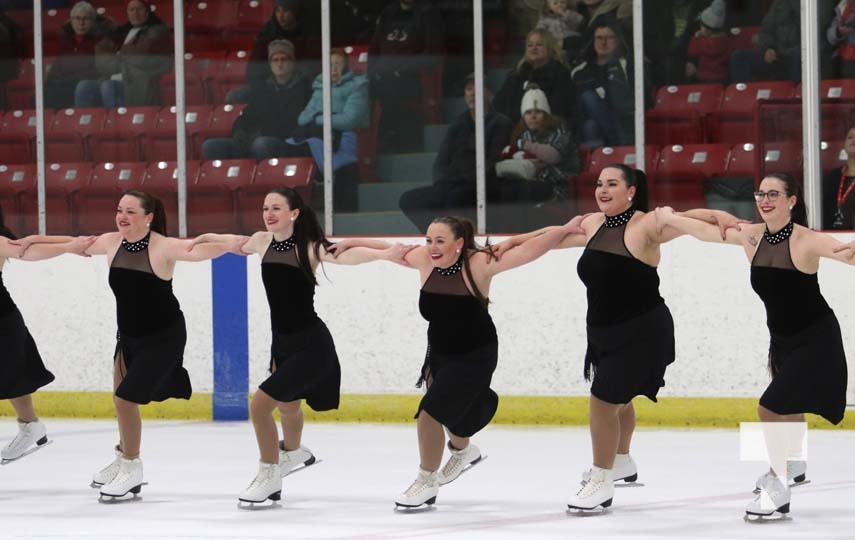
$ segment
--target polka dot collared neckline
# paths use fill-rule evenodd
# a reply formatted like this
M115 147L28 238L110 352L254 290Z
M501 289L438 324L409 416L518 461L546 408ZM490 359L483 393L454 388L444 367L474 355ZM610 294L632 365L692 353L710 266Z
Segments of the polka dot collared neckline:
M791 220L787 225L775 234L770 233L767 226L764 232L764 239L770 244L777 244L782 242L790 237L794 229L794 225Z
M462 256L452 265L446 268L437 268L435 269L437 273L443 276L451 276L459 272L462 268Z
M282 241L276 241L275 238L272 241L272 246L275 251L280 252L285 252L290 250L294 248L296 244L293 235L292 236Z
M614 228L625 225L632 217L637 210L633 207L617 215L613 216L605 215L605 226L608 228Z
M145 237L140 240L136 242L129 242L123 238L121 244L126 251L134 253L139 252L147 248L149 244L150 236L149 232Z

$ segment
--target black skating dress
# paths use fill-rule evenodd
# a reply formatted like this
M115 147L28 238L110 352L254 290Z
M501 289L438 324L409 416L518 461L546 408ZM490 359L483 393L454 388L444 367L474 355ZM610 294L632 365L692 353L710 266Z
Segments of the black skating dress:
M635 212L634 208L616 216L607 216L603 224L588 243L578 262L577 273L587 288L587 347L584 372L587 380L593 378L591 393L600 400L615 404L626 404L638 395L643 395L655 402L658 391L664 384L665 369L675 358L674 329L672 317L659 292L659 281L657 269L635 258L626 247L624 237L627 224Z
M463 279L462 258L449 268L433 270L421 290L419 304L420 313L428 322L428 352L421 376L427 383L427 390L420 403L416 418L423 409L458 437L470 437L488 424L497 410L498 396L490 387L492 375L497 365L498 343L495 327L486 307L469 289Z
M0 347L4 353L0 357L0 399L11 399L30 394L54 380L54 375L46 369L33 339L25 325L22 316L3 283L2 275L0 271Z
M172 291L172 280L164 280L155 275L150 262L148 247L150 234L134 244L123 240L112 262L109 272L109 284L116 298L118 329L118 338L115 359L123 358L125 367L124 376L115 393L119 397L128 401L141 404L173 398L189 399L192 392L189 376L183 365L183 358L186 341L186 325L179 304Z
M773 379L759 401L762 406L778 414L812 413L820 415L833 424L839 423L844 417L847 381L847 368L840 327L835 315L821 294L816 274L807 274L798 270L792 262L789 241L793 228L792 221L775 235L766 231L753 256L751 268L751 286L765 304L770 335L769 364Z
M326 326L316 313L314 307L315 284L305 274L299 265L296 246L293 237L279 242L273 240L262 258L262 279L270 307L272 335L271 356L271 374L259 387L276 401L289 402L302 399L315 411L325 411L339 408L341 369L332 337Z

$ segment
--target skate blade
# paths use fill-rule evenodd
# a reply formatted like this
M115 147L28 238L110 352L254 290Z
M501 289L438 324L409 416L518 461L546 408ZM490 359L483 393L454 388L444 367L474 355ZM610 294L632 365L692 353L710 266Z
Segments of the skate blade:
M270 495L268 498L263 501L250 501L238 498L237 508L241 510L256 511L267 510L277 508L282 508L279 502L281 499L281 490Z
M4 459L0 460L0 465L5 465L13 463L25 457L38 451L51 444L52 444L53 440L51 439L46 439L44 443L38 444L32 448L29 449L22 454L16 458L10 459Z
M305 463L294 468L287 472L280 477L284 478L290 475L304 470L323 461L322 459L317 459L316 460L314 456Z
M436 495L423 503L418 505L408 505L396 502L395 505L394 511L400 513L410 513L414 514L428 512L435 510Z
M443 481L439 481L439 485L441 486L449 484L477 465L483 462L488 458L488 454L482 454L480 457L463 468L457 476L449 480Z
M142 487L148 485L146 481L133 488L123 495L116 496L99 492L99 497L98 499L99 503L108 504L115 504L119 503L141 501L142 497L140 494Z
M614 480L614 488L639 487L643 487L646 485L637 481L638 476L637 473L625 478ZM580 484L583 488L587 483L587 481L581 479Z
M811 483L811 479L807 479L799 482L791 482L788 487L791 488L798 487ZM754 495L760 493L761 489L757 487L755 487L753 491Z
M608 500L599 505L590 508L577 506L569 504L567 505L568 509L566 514L580 517L595 516L605 514L610 512L609 508L610 508L614 499L608 499Z
M789 508L787 508L787 512L782 512L776 511L771 514L766 514L752 513L747 510L744 519L745 522L755 524L765 524L778 523L792 521L792 519L789 515Z

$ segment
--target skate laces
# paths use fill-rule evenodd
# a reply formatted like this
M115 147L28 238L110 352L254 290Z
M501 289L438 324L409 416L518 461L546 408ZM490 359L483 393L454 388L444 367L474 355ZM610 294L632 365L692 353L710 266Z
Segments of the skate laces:
M261 467L256 476L250 484L246 490L251 490L258 487L262 487L271 482L274 476L274 467Z
M420 473L417 477L404 493L405 497L412 497L417 495L429 487L429 484L431 480L430 474Z
M472 446L471 444L462 450L453 451L448 461L442 469L442 474L445 478L456 476L460 471L463 468L468 464L472 453Z
M579 498L586 498L591 496L601 489L606 483L604 478L599 478L593 481L593 473L591 468L586 471L587 475L585 483L579 490L576 495ZM583 478L585 475L583 472Z

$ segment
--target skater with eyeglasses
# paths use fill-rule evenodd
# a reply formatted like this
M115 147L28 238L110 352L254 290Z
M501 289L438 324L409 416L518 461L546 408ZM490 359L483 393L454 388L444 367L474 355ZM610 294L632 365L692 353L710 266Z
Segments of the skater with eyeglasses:
M804 426L806 412L816 414L837 425L844 417L847 376L847 367L838 320L820 292L817 276L820 261L823 257L855 265L855 242L846 245L828 235L807 228L807 213L801 189L797 182L789 175L777 173L766 175L754 196L762 222L726 231L725 243L742 246L751 264L751 285L765 305L770 336L769 359L770 383L760 399L757 413L762 423L789 422L793 426ZM786 471L771 469L755 481L756 498L746 506L746 515L764 518L790 512L790 482L805 482L806 462L800 459L803 434L798 428L790 431L789 440L767 449L774 467L774 456L788 456ZM672 227L707 242L722 242L718 229L702 222L674 214L670 208L659 208L657 212L658 225ZM764 426L767 436L775 426Z

